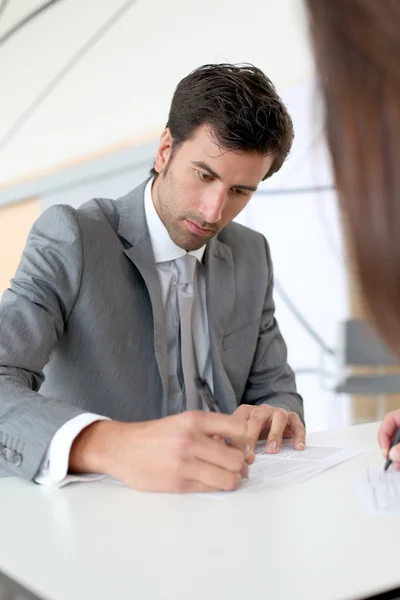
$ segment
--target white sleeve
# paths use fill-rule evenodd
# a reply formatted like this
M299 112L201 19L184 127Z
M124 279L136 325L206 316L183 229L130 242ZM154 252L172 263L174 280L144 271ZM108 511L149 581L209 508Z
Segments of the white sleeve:
M39 484L50 487L58 488L74 481L90 481L100 479L104 476L100 474L80 474L68 475L69 456L72 444L75 439L81 431L94 422L101 420L110 420L106 417L91 413L84 413L73 418L68 421L54 434L34 481Z

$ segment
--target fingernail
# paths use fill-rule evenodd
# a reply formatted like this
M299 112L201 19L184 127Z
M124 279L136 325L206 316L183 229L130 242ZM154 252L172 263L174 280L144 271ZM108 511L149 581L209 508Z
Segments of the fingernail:
M276 451L277 449L277 442L275 441L273 441L268 444L268 448L273 451Z
M304 443L300 441L299 443L298 441L298 445L303 451L305 447L305 444Z
M390 451L389 454L389 458L393 461L400 461L400 451L397 447L393 447Z
M241 471L241 475L243 479L248 479L249 473L249 467L246 465L244 465Z

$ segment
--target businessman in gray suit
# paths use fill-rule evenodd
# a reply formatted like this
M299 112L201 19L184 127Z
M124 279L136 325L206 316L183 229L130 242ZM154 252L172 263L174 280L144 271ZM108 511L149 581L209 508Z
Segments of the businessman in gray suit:
M248 474L257 439L267 439L266 452L277 453L283 437L293 437L294 446L301 451L305 443L302 400L296 391L293 373L287 364L287 350L274 317L272 263L265 237L232 221L247 204L261 181L279 170L290 150L293 134L291 119L267 76L253 66L204 65L182 80L175 91L167 124L161 138L150 179L119 200L94 199L76 210L68 206L53 206L39 217L31 230L17 273L3 296L0 311L0 475L14 475L46 485L59 486L73 479L108 474L138 489L160 491L199 491L235 489Z

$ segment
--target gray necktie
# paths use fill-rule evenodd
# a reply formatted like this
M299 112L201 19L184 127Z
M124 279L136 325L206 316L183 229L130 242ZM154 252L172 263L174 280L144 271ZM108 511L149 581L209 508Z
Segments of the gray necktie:
M175 261L178 271L178 283L177 287L179 312L180 318L180 340L181 354L180 358L182 367L187 410L192 410L201 409L201 401L194 383L196 377L198 373L192 334L192 312L194 293L194 287L193 283L197 259L189 253Z

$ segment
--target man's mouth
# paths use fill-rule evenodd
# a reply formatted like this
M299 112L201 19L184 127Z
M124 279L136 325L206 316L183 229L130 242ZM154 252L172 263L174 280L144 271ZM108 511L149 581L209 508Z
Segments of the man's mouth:
M208 228L204 228L200 226L194 222L188 219L186 219L186 221L188 225L189 230L193 233L200 236L206 237L214 234L217 232L213 229Z

